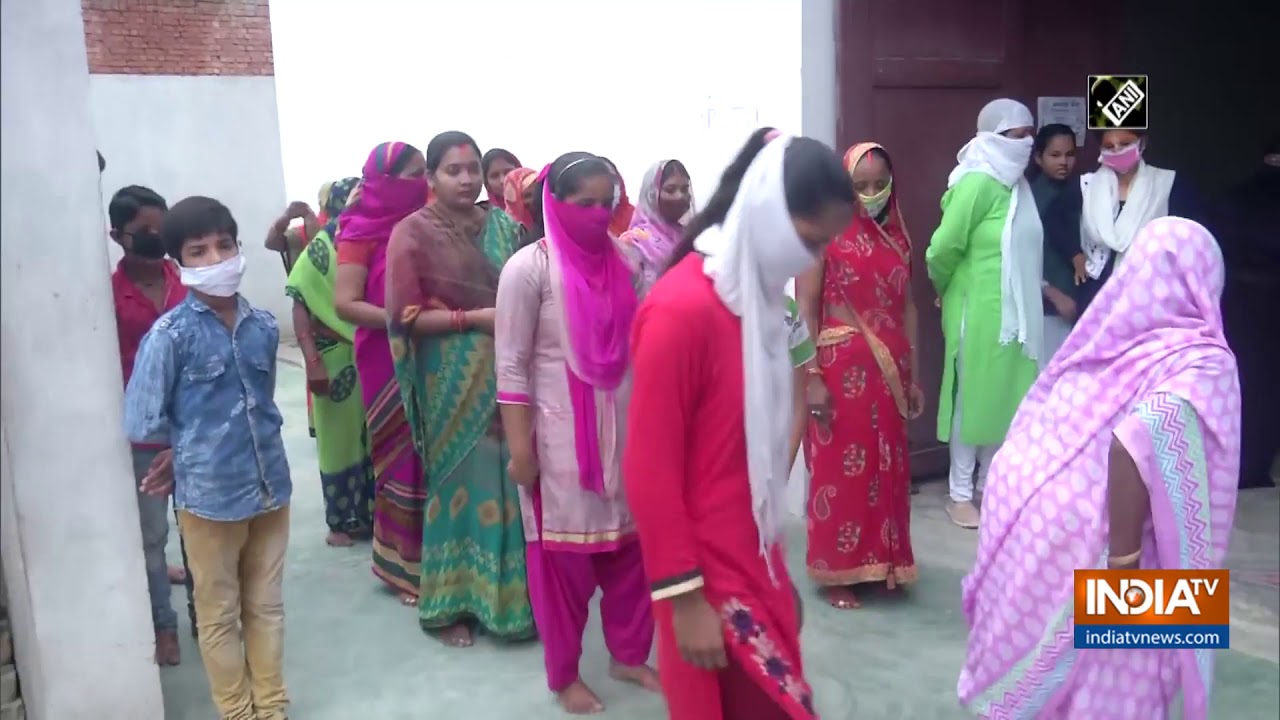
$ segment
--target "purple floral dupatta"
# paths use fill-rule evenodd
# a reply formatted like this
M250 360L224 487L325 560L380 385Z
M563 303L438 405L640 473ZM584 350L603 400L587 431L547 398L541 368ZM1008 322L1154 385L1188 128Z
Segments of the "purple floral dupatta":
M1185 718L1207 717L1213 665L1212 650L1078 650L1074 649L1073 570L1105 568L1109 542L1106 501L1108 453L1114 435L1135 459L1151 498L1151 527L1144 540L1141 568L1221 568L1224 560L1235 506L1239 458L1240 394L1235 361L1223 335L1219 303L1225 276L1221 254L1209 231L1192 221L1169 217L1152 221L1139 232L1129 252L1026 397L991 468L975 566L963 582L963 609L970 626L968 653L957 688L961 703L979 716L1012 718L1117 717L1109 687L1126 687L1124 701L1142 717L1164 717L1171 693L1181 690Z
M640 190L637 207L629 229L619 237L618 242L636 278L636 286L640 295L644 295L666 267L671 254L680 241L684 225L668 223L659 212L659 201L664 173L672 160L661 160L646 170Z

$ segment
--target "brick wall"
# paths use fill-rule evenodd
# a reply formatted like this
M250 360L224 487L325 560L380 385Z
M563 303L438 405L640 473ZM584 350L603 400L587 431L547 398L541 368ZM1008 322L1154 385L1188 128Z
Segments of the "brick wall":
M98 74L267 76L274 73L268 0L81 0L90 73Z

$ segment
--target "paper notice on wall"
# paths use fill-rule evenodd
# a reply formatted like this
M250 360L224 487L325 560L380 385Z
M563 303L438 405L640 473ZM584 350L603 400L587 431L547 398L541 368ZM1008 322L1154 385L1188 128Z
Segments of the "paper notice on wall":
M1038 98L1037 118L1038 128L1051 124L1063 124L1069 126L1075 133L1077 145L1083 146L1086 139L1085 134L1087 122L1087 101L1085 97L1043 96Z

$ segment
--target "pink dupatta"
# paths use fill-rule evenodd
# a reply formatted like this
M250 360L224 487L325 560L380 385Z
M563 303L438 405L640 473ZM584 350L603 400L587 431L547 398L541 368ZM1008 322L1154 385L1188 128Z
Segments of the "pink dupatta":
M970 626L969 651L957 688L962 703L978 715L1001 717L1073 717L1110 695L1095 684L1102 675L1155 713L1166 709L1157 657L1176 657L1186 719L1207 717L1213 650L1074 650L1072 571L1106 567L1109 540L1106 503L1108 452L1114 434L1129 450L1151 495L1151 525L1144 541L1141 568L1196 569L1222 568L1234 513L1239 460L1240 392L1235 361L1224 337L1219 304L1225 276L1221 253L1209 231L1190 220L1165 216L1141 228L1124 259L1026 397L990 470L975 567L963 582L963 609ZM1146 653L1142 663L1129 662L1125 653Z
M601 440L605 454L611 455L621 449L619 429L622 425L612 393L623 381L627 372L631 324L638 304L628 268L609 235L607 225L596 227L587 216L591 210L564 203L554 198L549 164L538 177L543 183L543 209L552 291L563 310L562 333L570 398L574 414L575 444L582 488L600 494L611 494L604 481ZM600 404L605 405L605 412L597 413Z

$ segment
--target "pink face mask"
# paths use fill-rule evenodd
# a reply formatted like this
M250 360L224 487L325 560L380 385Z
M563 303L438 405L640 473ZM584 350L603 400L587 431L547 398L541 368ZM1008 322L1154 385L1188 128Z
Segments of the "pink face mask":
M613 215L609 208L600 206L582 207L572 203L557 203L556 211L560 224L573 241L589 251L598 252L611 244L608 229Z
M1142 154L1140 144L1135 142L1119 150L1111 151L1103 150L1100 159L1101 164L1119 174L1126 174L1135 168L1140 161Z

